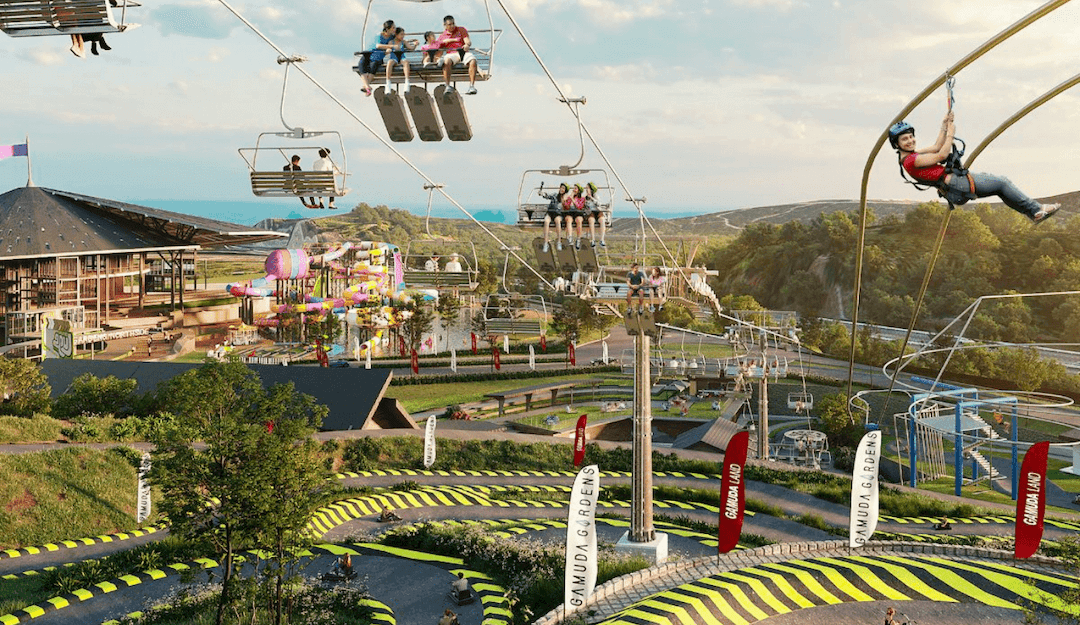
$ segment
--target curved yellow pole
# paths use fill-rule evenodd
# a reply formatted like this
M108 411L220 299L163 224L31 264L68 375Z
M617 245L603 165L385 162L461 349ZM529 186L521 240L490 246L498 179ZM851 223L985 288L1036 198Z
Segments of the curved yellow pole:
M861 291L861 279L867 215L867 192L869 176L875 159L888 137L888 127L904 118L944 83L948 77L954 75L1010 37L1069 1L1070 0L1050 0L996 35L971 52L944 72L933 81L893 118L876 142L870 153L863 172L860 194L860 219L855 272L856 278L853 296L851 347L849 362L847 394L850 398L852 391L854 362L856 349L858 316Z
M969 168L979 154L994 140L1010 127L1036 109L1057 96L1080 83L1080 73L1063 82L1017 111L987 136L971 153L966 160L964 168Z

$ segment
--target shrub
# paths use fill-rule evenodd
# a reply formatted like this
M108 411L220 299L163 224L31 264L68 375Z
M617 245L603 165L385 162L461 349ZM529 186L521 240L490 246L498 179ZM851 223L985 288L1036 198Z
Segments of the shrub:
M133 379L119 379L111 375L104 378L99 378L89 373L78 376L63 395L59 396L53 404L53 413L57 418L68 419L91 416L112 416L123 417L131 415L140 397L136 391L137 381Z
M37 413L48 414L51 407L50 397L51 389L44 374L38 365L31 361L17 358L0 357L0 414L29 417Z

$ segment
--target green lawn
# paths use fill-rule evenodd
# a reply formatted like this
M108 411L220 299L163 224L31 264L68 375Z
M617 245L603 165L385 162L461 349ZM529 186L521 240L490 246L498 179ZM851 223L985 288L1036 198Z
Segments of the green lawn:
M79 447L27 454L0 454L0 474L6 477L0 481L0 501L7 503L0 510L0 548L34 546L57 540L71 539L136 528L135 513L137 479L135 468L120 450L103 451Z
M496 380L473 382L458 382L393 386L388 390L387 395L399 400L410 414L450 406L483 401L485 394L544 384L596 378L596 376L579 374L531 379L511 380ZM565 401L562 397L569 398L569 392L564 390L560 392L560 400Z
M48 416L39 414L31 418L8 416L0 416L0 443L23 443L61 440L63 438L60 431L64 423Z

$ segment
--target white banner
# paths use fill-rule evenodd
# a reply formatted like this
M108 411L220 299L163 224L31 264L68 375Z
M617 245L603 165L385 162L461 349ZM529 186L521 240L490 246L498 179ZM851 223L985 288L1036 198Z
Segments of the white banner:
M456 349L451 349L450 358L450 367L453 372L456 373L458 368L457 363L457 358Z
M529 366L530 370L536 370L535 351L534 346L530 344L529 347Z
M609 349L606 340L602 340L602 360L603 364L608 364L609 356Z
M151 456L147 453L142 454L141 464L138 473L137 508L137 523L143 523L151 514L151 490L150 485L146 480L146 476L151 467Z
M504 335L503 340L503 353L508 355L510 351L509 335Z
M70 321L52 318L42 318L42 338L43 358L71 358L74 354L74 344Z
M876 528L879 510L878 475L880 466L881 450L881 430L873 430L866 433L860 442L856 452L852 482L851 505L849 524L849 546L853 548L864 545L870 539Z
M436 457L435 431L436 427L436 419L435 415L430 415L427 421L425 435L424 458L424 464L425 468L429 468L435 463Z
M600 474L597 465L590 465L581 469L575 480L569 505L567 528L564 598L564 608L570 612L582 606L592 593L596 582L597 572L597 539L595 515L600 485Z
M366 351L365 362L365 369L371 370L371 354L374 346L370 346Z

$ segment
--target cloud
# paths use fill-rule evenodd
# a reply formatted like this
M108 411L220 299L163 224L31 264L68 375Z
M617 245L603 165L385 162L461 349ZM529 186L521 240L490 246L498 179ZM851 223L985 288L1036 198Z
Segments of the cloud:
M167 36L172 34L207 39L225 39L236 26L240 25L236 18L224 10L205 3L196 4L171 4L161 5L153 9L150 14L151 18L158 26L162 35Z
M768 9L777 10L781 12L786 12L797 6L800 7L805 7L807 3L796 0L729 0L730 4L737 7L746 7L754 9Z

